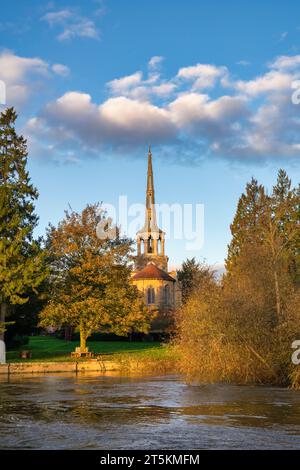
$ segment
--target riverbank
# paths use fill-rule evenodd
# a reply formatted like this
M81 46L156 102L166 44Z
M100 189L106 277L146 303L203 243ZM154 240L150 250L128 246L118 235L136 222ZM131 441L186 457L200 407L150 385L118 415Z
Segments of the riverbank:
M96 358L86 359L75 359L70 356L71 351L73 351L78 344L77 342L71 342L49 337L31 337L28 345L20 347L14 351L8 351L7 356L7 364L0 365L0 374L12 375L10 374L68 372L78 373L87 371L100 372L115 371L126 372L131 371L148 372L169 373L176 372L177 368L177 359L172 348L168 345L152 342L100 341L92 341L88 342L89 350L97 354ZM29 350L33 357L29 359L23 359L19 357L20 351L23 349Z
M71 353L79 345L79 341L68 341L51 336L34 336L29 338L28 344L22 345L12 350L8 350L6 355L8 363L14 362L29 362L20 357L21 350L28 350L31 354L30 362L54 362L71 362L75 359L71 357ZM87 346L91 352L101 356L110 356L114 354L152 354L156 351L163 354L164 349L164 345L158 342L150 341L102 341L87 341Z
M71 361L52 361L18 362L14 363L0 364L0 375L23 374L69 372L77 373L84 372L98 372L103 373L112 371L129 372L133 371L144 372L169 373L177 371L176 359L167 354L163 357L159 356L155 357L151 357L144 355L116 355L109 359L101 358L85 360Z
M188 382L199 383L201 377L194 376L192 380L188 377L182 363L179 359L179 352L172 346L158 342L142 341L138 342L120 341L88 341L89 350L96 352L96 358L87 359L73 359L70 354L79 343L75 341L71 342L51 337L31 337L28 345L19 348L14 351L7 351L7 364L0 366L0 375L31 374L41 374L62 372L80 373L89 372L107 373L105 372L133 373L178 374L186 376ZM289 377L287 387L296 390L300 390L300 368L297 367ZM27 349L31 351L32 359L20 359L19 354L22 349ZM244 385L249 384L254 386L256 382L241 382L237 381L232 383ZM219 383L223 380L209 380L202 383ZM265 382L265 386L282 384L271 383Z

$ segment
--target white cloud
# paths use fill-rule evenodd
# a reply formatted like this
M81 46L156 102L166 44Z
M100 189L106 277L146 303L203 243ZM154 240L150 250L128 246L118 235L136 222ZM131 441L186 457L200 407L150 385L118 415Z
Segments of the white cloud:
M149 60L148 65L149 69L151 69L152 70L157 68L161 63L164 59L164 57L162 56L154 56Z
M234 87L240 92L248 94L253 96L258 95L262 93L274 92L275 91L286 90L291 88L291 83L293 79L290 74L275 70L271 70L265 74L256 78L252 80L247 81L239 80L234 83Z
M176 84L167 82L165 83L164 83L159 84L161 85L153 86L151 90L153 94L162 97L166 97L172 94L175 90L177 86Z
M233 80L230 76L227 67L204 64L181 68L175 76L167 80L158 73L148 74L144 79L142 71L112 80L107 85L110 94L103 101L95 102L89 94L77 91L67 92L43 108L34 120L29 120L26 129L36 147L40 149L41 141L45 143L46 155L59 155L63 159L70 151L77 155L79 148L82 155L99 155L126 149L133 151L150 143L165 146L164 156L172 154L178 161L186 162L191 161L196 162L205 156L215 155L244 162L254 158L298 157L300 150L300 127L299 108L291 102L291 80L299 76L300 62L298 70L295 64L298 60L294 57L282 56L274 60L272 67L263 74L248 80ZM221 87L217 86L220 81Z
M70 24L64 28L63 32L58 35L58 40L62 41L71 39L75 37L84 37L92 39L99 39L99 33L95 26L94 21L84 18L79 18L74 24Z
M142 83L142 72L138 71L131 75L126 76L118 79L115 79L111 81L107 84L110 89L112 93L117 94L127 93L130 89L139 85Z
M123 97L112 98L103 103L99 108L101 121L105 123L107 127L111 128L115 131L125 132L124 137L127 132L131 134L133 139L138 138L142 135L144 140L151 139L157 140L158 135L163 139L175 134L174 133L175 130L170 120L168 111L162 108L153 105L149 103L143 103Z
M44 76L48 75L48 64L40 58L28 58L15 55L12 51L3 51L0 55L0 71L1 79L8 83L15 84L27 78L30 74L34 74Z
M200 120L221 121L240 118L245 110L245 100L240 97L223 96L215 100L210 100L207 94L189 93L179 97L168 106L170 108L175 119L180 125L185 124L194 123Z
M208 96L194 93L182 95L165 107L159 106L125 97L113 97L99 104L93 104L90 94L75 92L69 92L47 106L40 115L38 119L28 122L27 131L32 135L36 136L40 135L43 140L47 134L51 141L54 135L56 144L65 143L59 136L67 137L68 145L71 141L79 143L83 146L89 145L93 152L104 146L126 146L135 147L139 145L146 145L150 142L154 144L171 143L178 139L181 134L203 136L211 146L218 138L222 143L234 122L246 114L243 98L224 96L216 100L210 100Z
M203 115L205 106L206 106L209 99L208 95L193 93L187 93L180 96L173 101L169 104L169 108L174 121L179 128L184 126L188 126L198 121Z
M275 69L294 69L300 66L300 55L296 55L292 56L282 55L283 56L278 56L274 61L269 64L269 67Z
M169 96L173 93L177 86L176 83L170 82L162 81L159 73L152 73L144 80L142 71L138 71L133 74L116 79L113 80L107 83L108 88L112 95L119 96L123 96L141 101L148 101L152 96L156 96L162 98Z
M29 120L24 131L31 136L31 143L41 140L53 145L54 151L60 152L59 148L78 149L78 143L82 149L89 148L92 154L105 146L128 146L132 148L139 144L146 145L150 142L157 143L172 141L176 136L177 131L169 116L168 111L151 104L123 97L110 98L104 102L98 105L92 102L90 95L78 92L69 92L45 107L38 117Z
M53 74L66 75L69 70L65 65L59 64L50 65L45 61L40 58L34 57L34 58L18 56L11 51L6 50L0 53L0 80L5 82L7 93L7 101L8 105L22 107L32 94L38 91L41 85L45 80L50 78Z
M181 79L194 80L193 88L197 89L213 87L218 79L225 75L227 72L227 68L222 66L223 67L218 67L214 65L208 64L197 64L197 65L186 67L179 69L177 76Z
M185 134L188 139L199 139L204 142L207 149L218 152L229 145L231 141L235 141L239 140L240 124L247 118L248 112L246 105L246 101L240 97L223 96L211 101L208 95L200 94L194 92L184 94L179 97L169 104L171 118L176 125L180 134Z
M73 15L72 11L67 9L57 11L48 13L41 18L47 21L50 26L53 26L59 23L59 24L63 23L68 19L73 17Z
M84 16L80 15L73 10L69 9L63 9L61 10L49 12L41 18L48 23L50 27L56 27L61 29L61 32L57 35L57 39L61 41L69 40L76 37L83 37L93 39L99 39L100 35L98 30L93 20Z
M70 73L70 68L62 64L53 64L51 68L52 68L53 72L64 77L68 76Z

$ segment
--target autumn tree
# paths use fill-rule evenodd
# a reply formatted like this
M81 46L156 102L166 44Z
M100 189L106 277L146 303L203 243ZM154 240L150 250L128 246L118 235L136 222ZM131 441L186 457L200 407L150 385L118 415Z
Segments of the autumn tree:
M34 204L38 196L37 191L31 183L27 169L27 145L24 137L16 133L15 126L17 116L13 108L9 108L0 115L0 295L1 315L0 319L2 333L0 337L3 338L3 325L12 306L26 303L29 297L27 291L35 291L46 276L43 263L43 255L39 241L34 240L33 232L39 220L34 211Z
M49 326L74 326L80 333L80 346L83 353L86 349L86 341L93 331L111 332L120 335L125 335L134 331L147 332L152 318L150 313L144 305L140 294L130 281L130 272L131 240L118 237L118 229L113 226L111 220L107 219L100 205L96 204L87 206L80 214L73 211L65 213L65 217L56 228L52 226L48 230L47 247L51 270L51 280L48 303L41 313L40 318L40 325L44 327ZM99 236L99 227L101 227L101 236Z
M270 194L254 179L246 186L246 190L239 200L236 213L231 227L232 237L226 262L226 272L219 284L207 284L194 288L178 317L178 342L184 370L192 377L200 380L275 383L281 384L292 383L300 383L299 374L293 378L293 370L291 362L291 345L294 339L298 339L300 331L299 288L300 210L299 188L293 188L290 180L284 171L280 169L277 181Z

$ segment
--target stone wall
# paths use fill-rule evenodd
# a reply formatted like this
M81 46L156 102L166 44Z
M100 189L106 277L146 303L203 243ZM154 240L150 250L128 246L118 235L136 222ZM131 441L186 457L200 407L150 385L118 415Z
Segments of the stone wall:
M24 362L4 364L0 364L0 375L4 374L8 375L13 374L21 374L28 373L32 374L37 373L70 372L74 372L75 373L87 371L95 371L102 372L118 370L120 369L120 363L115 361L92 359L88 361L56 362Z
M175 283L171 281L162 280L158 279L139 279L135 280L132 280L133 284L136 285L139 290L144 293L144 301L147 306L147 290L149 287L153 287L155 291L155 306L159 308L165 308L167 307L171 308L175 308L176 303L175 288ZM163 290L165 285L169 285L170 292L169 305L165 305L163 295Z

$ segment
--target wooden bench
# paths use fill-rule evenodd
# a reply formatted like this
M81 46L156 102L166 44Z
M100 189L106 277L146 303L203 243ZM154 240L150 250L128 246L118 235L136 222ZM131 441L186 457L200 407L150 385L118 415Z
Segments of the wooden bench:
M88 351L88 348L85 348L85 349L83 352L80 347L76 347L74 352L71 352L71 357L78 358L84 357L85 358L92 358L94 355L94 353Z
M94 353L92 352L78 352L74 351L76 352L71 352L71 357L78 358L83 357L90 358L94 357Z

